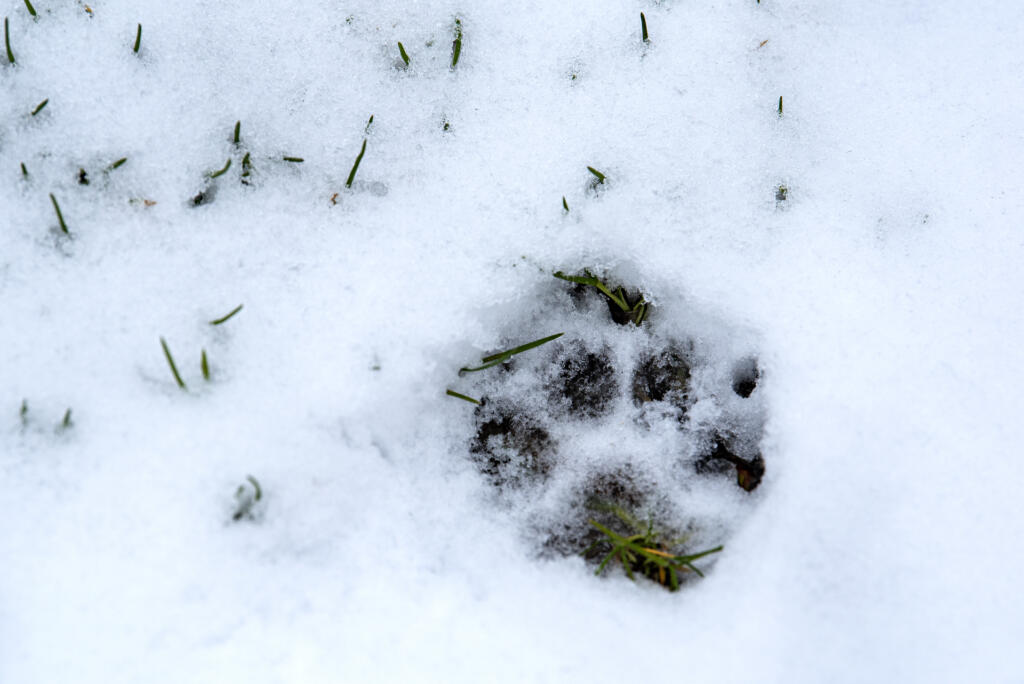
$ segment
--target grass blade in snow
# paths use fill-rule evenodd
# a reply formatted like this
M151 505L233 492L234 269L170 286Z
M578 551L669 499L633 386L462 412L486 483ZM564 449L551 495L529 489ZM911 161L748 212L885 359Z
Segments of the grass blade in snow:
M451 69L454 70L460 58L462 43L462 27L460 18L455 18L455 35L452 46L452 52Z
M133 48L133 53L138 54L141 45L142 29L141 24L138 24L137 33L135 41Z
M610 299L624 311L629 312L630 308L623 299L619 297L614 293L601 281L587 272L587 276L571 276L559 271L554 274L554 277L571 282L595 287Z
M233 161L229 158L223 168L217 171L211 173L209 176L212 180L224 174L228 171Z
M9 22L7 17L4 18L4 32L6 51L9 64L14 65L16 61L11 48L9 36Z
M35 116L41 112L45 108L48 103L48 99L49 98L45 99L36 106L31 113L31 116Z
M166 359L178 386L185 391L187 388L179 373L170 350L164 338L160 337L160 342L164 352Z
M571 282L595 287L608 298L623 312L628 315L624 318L616 316L613 311L613 317L619 324L631 321L638 326L646 319L648 312L648 305L642 296L634 304L630 306L625 290L620 286L613 291L597 278L592 275L589 271L585 271L586 276L570 276L559 271L554 274L554 277Z
M209 322L212 325L220 325L224 323L230 319L242 310L244 304L241 304L224 316Z
M397 42L401 58L407 68L410 64L410 59L401 41Z
M37 13L30 0L24 0L24 2L28 11L33 18L37 18Z
M560 337L565 333L559 333L524 344L505 351L484 357L480 360L484 365L478 367L472 368L465 367L459 370L460 374L466 372L474 372L486 369L502 363L510 359L515 355L540 346Z
M58 203L54 195L51 192L50 198L56 214L58 218L60 228L65 235L69 235L70 234Z
M640 13L641 21L642 37L642 41L646 44L650 42L649 39L646 18L643 12Z
M362 159L365 153L367 142L368 141L364 138L361 149L353 165L346 182L346 188L350 188L353 182Z
M446 395L461 399L468 402L478 405L481 405L481 401L454 391L450 389L446 389Z

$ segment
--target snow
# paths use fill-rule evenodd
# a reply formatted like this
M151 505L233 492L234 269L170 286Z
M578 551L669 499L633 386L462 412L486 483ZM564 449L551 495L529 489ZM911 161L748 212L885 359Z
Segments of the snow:
M37 21L11 0L3 4L17 65L0 67L0 495L0 681L604 681L672 676L700 681L1016 681L1024 675L1015 653L1024 607L1018 585L1022 424L1019 418L1022 262L1021 6L997 2L811 2L477 3L427 2L191 3L36 3ZM754 354L763 373L747 430L760 429L766 480L749 496L725 480L687 479L672 496L715 517L724 551L677 594L613 571L598 579L583 558L539 555L533 524L558 496L496 493L470 460L475 407L444 394L497 387L498 375L456 375L483 355L566 329L586 339L612 341L620 359L662 339L696 334L704 346L708 387L723 387L733 363ZM553 272L588 269L644 291L653 305L648 328L614 327L573 306ZM629 445L641 465L683 438L662 424L642 433L626 399L603 422L550 418L570 446ZM524 352L521 399L544 408L537 388L555 346ZM236 488L256 476L264 492L254 520L233 521ZM189 203L228 158L235 160L208 204ZM465 31L459 66L448 69L455 16ZM177 388L158 341L165 337L189 390ZM365 136L368 147L351 190L344 184ZM62 237L48 194L58 199L72 237ZM238 182L245 150L254 163L251 185ZM245 309L221 327L208 324L241 303ZM588 164L609 177L595 196ZM638 12L646 14L652 44L641 44ZM707 389L709 421L725 395ZM210 356L211 381L200 375L200 350ZM140 54L132 54L136 23L144 25ZM399 39L413 61L397 69Z

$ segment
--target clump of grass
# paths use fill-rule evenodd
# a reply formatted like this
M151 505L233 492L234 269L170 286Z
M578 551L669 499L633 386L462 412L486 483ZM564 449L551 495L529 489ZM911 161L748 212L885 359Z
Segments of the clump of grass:
M36 116L45 108L48 103L48 98L46 98L35 107L31 113L31 116Z
M465 367L460 369L459 373L460 375L467 372L477 372L500 364L511 359L515 355L540 346L561 337L564 333L558 333L500 352L481 358L482 365L474 368Z
M481 401L460 393L453 391L455 390L447 389L446 391L446 395L460 399L472 403L476 405L480 405L483 403Z
M640 14L641 22L642 42L649 45L649 38L647 24L645 15L642 11Z
M452 45L452 56L450 69L455 70L461 54L463 33L462 26L460 18L456 17L455 19L454 38Z
M165 356L171 371L178 386L183 390L187 390L187 387L180 375L170 350L164 338L160 337L160 342Z
M584 552L585 556L601 547L608 551L594 574L599 575L613 559L619 562L630 579L634 581L637 573L673 591L679 589L679 573L691 571L702 577L703 573L693 562L709 555L724 550L722 545L693 554L681 554L673 551L683 540L663 542L659 532L654 529L653 519L645 525L618 506L610 506L610 510L633 534L621 534L592 519L588 523L604 535Z
M244 519L253 520L255 517L253 513L253 509L257 503L261 501L262 497L262 489L259 482L251 475L246 476L247 483L244 483L238 487L235 494L236 504L236 508L232 518L236 522Z
M405 49L401 41L397 43L402 61L404 62L405 67L409 67L411 62L410 58Z
M645 320L648 314L648 305L641 294L636 302L631 303L623 287L619 286L613 291L599 279L592 275L589 270L584 270L585 276L571 276L559 271L555 273L554 277L570 282L595 287L612 303L620 310L624 321L620 321L618 317L613 316L617 322L632 322L638 326Z
M33 19L37 18L37 13L30 0L24 0L24 3L29 13L33 18Z
M50 198L56 214L61 230L65 235L70 235L68 228L66 224L59 205L54 195L51 192L49 196Z
M133 48L133 53L138 54L141 46L142 30L141 22L137 26L137 33Z
M17 64L11 47L9 35L9 21L7 17L4 18L4 31L6 52L9 65Z
M788 187L784 185L779 185L777 189L776 188L775 198L777 202L787 201L788 197Z
M227 314L221 317L214 320L210 321L210 325L214 325L215 326L223 324L229 320L243 309L244 304L240 304L232 310Z
M351 169L345 184L346 188L350 188L354 180L360 164L366 150L367 143L367 139L364 138L361 149Z
M86 185L86 186L90 184L87 173L84 168L80 168L78 176L78 183L81 185Z

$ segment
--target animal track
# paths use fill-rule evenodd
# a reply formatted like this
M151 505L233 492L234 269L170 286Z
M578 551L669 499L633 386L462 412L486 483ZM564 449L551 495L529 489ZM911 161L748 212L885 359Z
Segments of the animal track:
M525 514L524 525L542 555L583 555L596 564L599 555L592 548L603 539L599 526L613 528L624 520L644 521L663 538L686 539L686 545L718 545L734 517L735 506L750 507L749 494L759 486L766 471L761 449L764 421L762 374L754 355L731 356L732 349L720 350L715 341L730 339L730 329L681 331L661 320L657 311L639 325L629 325L607 296L588 286L571 285L552 288L535 300L544 305L541 316L532 318L536 333L565 330L563 337L519 355L513 361L474 376L474 392L483 399L474 416L475 432L468 443L471 460L502 498L515 499ZM526 341L509 336L509 347ZM728 478L739 487L729 494Z

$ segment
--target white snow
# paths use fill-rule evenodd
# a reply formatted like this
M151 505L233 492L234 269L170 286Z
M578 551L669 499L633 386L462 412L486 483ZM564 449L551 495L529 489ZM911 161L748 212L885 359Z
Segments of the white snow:
M35 1L36 21L21 0L5 0L15 66L0 62L0 682L644 681L1021 681L1024 668L1012 655L1024 630L1020 444L1024 184L1022 4L1003 2L681 2L458 3L446 1L199 2ZM498 495L470 461L474 406L444 395L448 387L472 395L497 377L456 375L484 354L570 328L588 339L614 339L623 359L658 336L698 335L708 353L704 382L722 387L732 363L753 353L764 374L755 396L764 419L765 482L749 496L725 480L685 480L675 502L717 517L724 547L705 577L672 594L614 571L598 578L581 557L539 557L532 526L553 499ZM644 288L654 307L647 331L613 327L562 306L569 285L550 276L586 268ZM607 424L560 422L564 444L635 446L638 462L656 463L658 446L681 438L662 424L642 435L628 400L619 402ZM232 521L236 488L254 475L264 491L254 520ZM166 338L189 391L177 388L159 345ZM189 202L232 157L210 203ZM455 16L465 31L458 67L448 69ZM713 421L722 409L710 389L698 413ZM365 136L368 147L351 190L344 184ZM49 194L57 197L72 237L61 235ZM522 355L543 376L544 347ZM251 185L239 183L244 152L252 157ZM242 303L245 309L220 327L207 323ZM588 164L609 178L595 196ZM639 11L646 13L651 45L640 43ZM543 403L524 377L520 400ZM205 348L213 375L204 382L198 361ZM137 23L144 27L139 55L132 54ZM413 60L399 69L398 40Z

